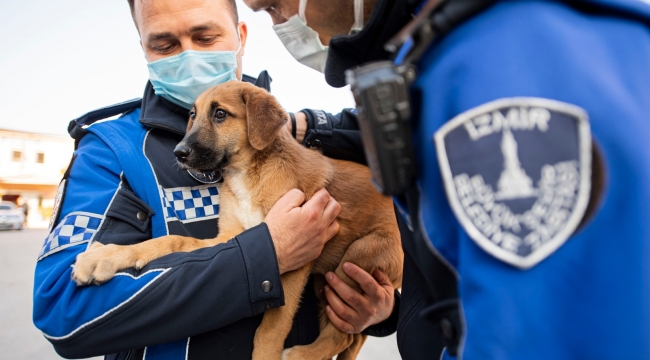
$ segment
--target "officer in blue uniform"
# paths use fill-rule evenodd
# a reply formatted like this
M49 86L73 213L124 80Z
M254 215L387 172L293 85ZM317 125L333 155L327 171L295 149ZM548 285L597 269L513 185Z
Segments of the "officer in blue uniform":
M92 241L126 245L169 234L208 238L216 237L219 211L220 172L194 173L177 170L172 151L184 134L193 96L216 83L239 78L270 90L270 77L264 71L257 79L241 74L239 65L246 35L245 25L237 22L234 2L178 3L154 15L153 27L167 24L143 39L143 47L161 56L149 58L150 80L142 98L91 112L71 122L69 132L76 140L77 150L60 186L50 231L39 256L35 274L33 321L62 357L76 358L108 354L106 359L211 359L215 356L225 359L250 358L255 331L265 310L283 305L283 291L279 278L279 262L286 261L288 268L300 266L297 256L315 257L331 234L323 230L336 217L335 204L324 192L302 206L318 209L324 215L312 223L299 217L276 214L275 218L248 230L226 244L190 253L178 253L156 260L140 271L126 270L101 286L77 287L70 278L75 259ZM319 334L315 293L308 287L292 330L285 343L286 347L311 343ZM279 226L292 233L286 240L305 243L292 258L276 258L276 251L282 239L273 229ZM390 318L367 329L370 335L385 335L395 330L396 314ZM285 208L299 207L304 199L294 192L280 200ZM204 20L187 35L183 30L187 20L178 13L190 16L194 22ZM331 135L343 122L342 117L328 116ZM380 308L387 318L393 308L370 303L369 310ZM198 44L217 51L191 51ZM116 120L97 121L117 114L124 114ZM199 68L206 73L194 73Z
M403 358L437 358L420 345L435 335L411 330L427 328L415 319L419 315L440 330L447 346L443 358L486 359L650 359L650 309L647 290L650 286L650 192L650 152L646 140L650 135L646 121L650 108L650 3L634 0L553 1L437 1L377 0L360 33L340 31L326 43L329 47L323 73L332 86L346 85L344 71L372 61L393 59L397 65L414 65L418 74L410 90L412 139L417 175L415 186L396 199L415 233L402 232L405 257L404 288L398 330L398 341ZM278 23L292 15L285 6L250 0L253 9L266 9ZM327 29L316 27L327 22L311 19L322 41ZM407 18L423 12L412 27L406 28ZM405 305L408 292L418 305ZM414 73L405 72L404 80L410 82ZM299 62L305 55L294 52Z

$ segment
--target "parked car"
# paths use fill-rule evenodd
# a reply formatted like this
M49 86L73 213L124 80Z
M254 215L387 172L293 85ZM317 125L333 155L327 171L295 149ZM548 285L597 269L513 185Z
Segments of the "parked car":
M5 201L0 201L0 229L13 229L22 230L25 219L25 215L13 202Z

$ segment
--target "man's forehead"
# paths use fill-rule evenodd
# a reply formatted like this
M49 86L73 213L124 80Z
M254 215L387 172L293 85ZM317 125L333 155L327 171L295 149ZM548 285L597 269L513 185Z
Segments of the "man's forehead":
M214 14L214 15L226 13L229 13L229 9L228 0L185 0L181 1L173 0L135 0L134 15L137 22L143 25L159 21L169 17L205 15Z

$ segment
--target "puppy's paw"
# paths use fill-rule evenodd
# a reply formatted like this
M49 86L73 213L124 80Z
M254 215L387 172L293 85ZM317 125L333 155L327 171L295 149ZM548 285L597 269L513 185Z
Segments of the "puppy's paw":
M283 350L281 358L283 360L291 360L306 359L308 358L304 358L305 354L302 353L301 350L304 346L294 346L294 347L286 349Z
M129 248L126 246L120 246L112 244L105 245L95 242L84 252L78 255L71 276L72 280L76 282L78 286L83 286L93 284L99 285L111 279L118 271L134 266L136 262L130 260Z

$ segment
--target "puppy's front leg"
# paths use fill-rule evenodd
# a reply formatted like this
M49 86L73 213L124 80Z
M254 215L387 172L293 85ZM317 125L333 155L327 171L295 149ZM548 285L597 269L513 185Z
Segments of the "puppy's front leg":
M79 285L87 285L93 283L102 283L111 279L118 271L132 267L139 270L152 261L165 255L176 252L188 252L198 249L215 245L226 242L244 230L243 226L235 219L226 216L220 222L223 229L215 239L201 240L195 238L171 235L149 240L133 245L117 245L113 244L103 245L97 242L93 243L88 250L78 255L71 277Z
M79 285L85 285L93 283L102 283L111 279L118 271L132 267L140 269L153 260L174 252L187 252L211 245L198 239L173 235L148 240L134 245L120 245L110 244L104 245L98 242L93 243L86 251L78 255L71 278Z
M284 342L291 329L294 317L298 309L301 295L304 289L310 273L312 265L311 263L297 270L286 273L281 276L281 280L284 292L285 305L279 308L272 309L265 312L263 319L256 332L254 340L253 360L277 360L281 359Z

